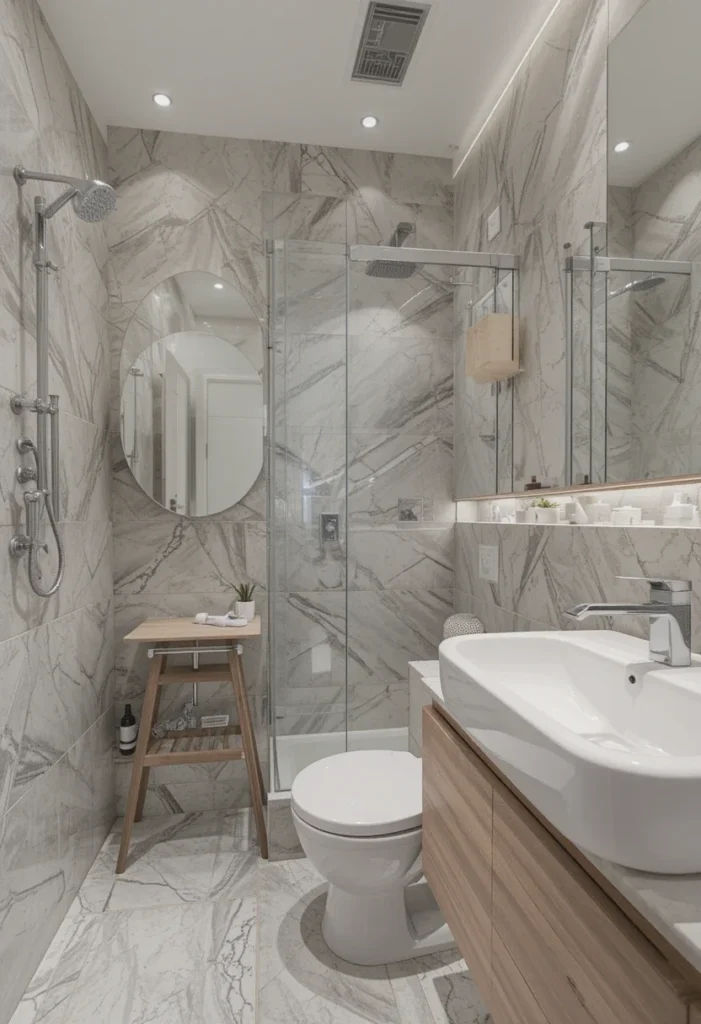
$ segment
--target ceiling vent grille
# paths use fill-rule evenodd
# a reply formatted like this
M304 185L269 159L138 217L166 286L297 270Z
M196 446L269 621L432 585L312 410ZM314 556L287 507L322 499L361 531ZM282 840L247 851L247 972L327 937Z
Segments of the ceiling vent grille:
M397 4L370 0L351 79L400 86L403 82L409 64L430 9L430 4Z

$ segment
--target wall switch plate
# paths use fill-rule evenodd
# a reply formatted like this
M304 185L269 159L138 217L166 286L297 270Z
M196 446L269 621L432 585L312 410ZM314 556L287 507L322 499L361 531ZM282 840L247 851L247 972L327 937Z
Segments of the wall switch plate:
M493 546L479 545L479 577L493 583L498 583L499 575L499 550L497 546Z
M487 240L491 241L501 232L501 221L500 208L498 205L490 215L487 221Z

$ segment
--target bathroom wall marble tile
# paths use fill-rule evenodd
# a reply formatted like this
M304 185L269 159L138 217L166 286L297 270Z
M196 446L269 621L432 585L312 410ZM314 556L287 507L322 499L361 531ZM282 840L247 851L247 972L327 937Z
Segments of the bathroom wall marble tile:
M453 212L451 203L429 205L413 201L399 201L372 189L363 189L360 193L349 196L347 200L347 244L388 245L399 222L412 224L415 228L403 244L414 247L446 249L452 248Z
M348 478L349 500L349 520L354 524L371 524L381 526L397 524L399 498L423 497L432 500L433 521L452 522L455 516L452 487L453 455L452 437L400 432L355 432L350 437Z
M453 427L453 340L450 334L443 337L428 336L422 333L415 336L388 337L369 332L360 336L350 336L348 340L348 411L351 433L375 431L402 431L415 434L451 434Z
M51 172L106 177L106 146L34 0L0 0L0 323L0 475L2 479L0 533L0 663L5 667L0 680L0 954L3 982L0 997L0 1022L6 1023L67 908L94 852L99 830L113 813L113 784L98 743L104 699L109 705L112 577L108 493L104 471L109 378L106 321L106 237L104 224L83 223L68 209L50 221L50 255L60 269L50 282L50 390L61 397L61 519L67 558L65 578L57 595L48 600L35 597L28 587L26 559L16 563L8 553L9 537L25 524L22 487L13 480L19 459L13 441L22 434L36 439L36 417L28 412L17 418L9 412L9 399L14 392L34 393L36 372L36 318L32 236L34 195L41 193L52 200L58 193L55 185L33 183L19 191L9 170L17 163ZM91 782L88 789L66 787L70 763ZM65 812L60 800L76 794L74 808Z
M0 620L0 641L16 635L71 612L109 597L111 590L111 528L108 522L66 522L61 527L66 556L66 570L63 583L57 594L50 600L39 598L31 591L27 577L27 562L10 560L9 543L13 534L17 532L16 527L0 526L0 543L6 553L6 570L0 581L0 605L5 611ZM56 555L52 552L40 558L40 564L48 579L53 570Z
M281 424L291 428L323 427L328 430L344 430L346 417L347 341L344 334L309 333L301 335L288 333L283 343L279 343L276 355L276 368L281 374L277 388L280 399L275 419Z
M363 194L367 190L375 190L396 200L428 204L449 205L452 197L450 161L439 158L425 157L361 150L303 145L290 147L286 165L280 166L282 177L277 177L274 186L276 190L310 192L325 195Z
M345 245L347 240L347 204L345 198L321 195L275 192L263 195L263 218L266 237L277 239L286 239L323 242Z
M244 579L265 586L265 528L256 523L231 523L168 517L161 520L116 524L114 541L115 553L115 594L138 594L210 593L218 591L232 595L234 585Z
M539 623L539 628L592 628L592 622L573 624L563 619L562 611L584 600L610 601L617 596L624 600L646 597L644 584L624 583L617 576L666 576L692 580L692 621L697 623L701 604L701 553L694 530L662 528L638 528L536 527L461 523L456 525L456 590L481 602L486 607L497 608L505 613ZM478 548L480 543L497 544L500 548L500 579L497 585L479 579ZM625 617L616 620L615 629L638 636L647 636L647 623L643 620ZM693 637L693 649L700 650L701 636L697 625ZM594 624L594 628L605 628L608 620L602 619Z
M452 331L453 289L450 269L426 264L408 278L387 278L368 275L365 263L352 263L349 278L348 334L354 337L368 333L385 338L391 337L449 337Z
M108 710L74 745L49 773L55 773L56 797L58 821L58 852L67 891L74 895L78 890L97 854L113 822L116 811L114 767L112 756L112 710Z
M113 672L114 658L111 603L106 600L52 621L34 631L30 642L23 636L4 642L11 648L14 666L26 649L26 659L22 673L22 685L17 687L0 739L6 777L9 781L6 805L0 804L0 814L11 807L38 778L51 768L96 721L110 709L113 701Z
M577 0L558 9L526 61L480 141L462 169L456 188L456 245L472 249L510 251L520 254L521 361L525 372L515 381L514 455L514 483L517 490L532 473L554 484L564 482L565 368L564 279L560 269L564 242L580 246L585 221L605 219L606 166L605 153L605 64L608 35L608 0ZM495 478L493 450L484 447L474 451L468 415L460 411L456 422L456 481L459 495L494 492L484 486ZM501 209L502 232L491 244L486 237L486 218L498 203ZM474 390L461 373L456 373L458 408L469 401ZM488 418L488 403L481 418ZM484 425L484 434L495 433Z
M99 426L65 413L61 418L61 446L62 460L60 482L60 520L103 521L111 518L109 439L105 423Z
M609 40L612 41L623 29L645 4L648 0L609 0Z
M408 727L408 698L407 665L410 660L433 660L442 635L443 622L453 611L453 590L436 590L386 591L351 591L348 596L348 658L349 728ZM393 637L391 646L382 638Z
M353 526L350 531L348 545L349 567L349 587L354 590L436 590L451 589L453 584L453 549L454 545L453 526L447 524L437 529L424 524L423 528L409 529L381 529L373 527Z
M42 957L73 897L66 891L62 874L57 864L58 824L55 789L51 777L45 776L13 809L0 820L0 860L2 867L0 874L0 955L3 966L3 982L2 1007L3 1019L9 1019Z
M450 246L451 185L449 161L291 145L110 129L110 171L120 194L119 217L110 227L113 370L112 429L116 434L120 356L126 323L143 296L162 279L184 269L209 270L238 283L258 314L265 315L265 268L262 256L262 235L292 239L284 259L285 295L274 307L277 462L275 585L285 614L277 616L278 646L279 685L289 706L288 724L306 718L333 728L338 668L346 656L341 614L332 604L346 582L343 547L331 552L319 544L319 516L324 511L346 516L346 271L344 246L350 233L354 240L386 240L399 218L416 222L419 244ZM384 281L366 276L362 267L354 291L352 320L357 337L374 330L377 344L367 343L357 365L357 421L376 422L375 399L363 395L372 377L395 370L399 376L387 380L381 403L391 394L413 409L406 419L394 404L388 426L381 424L386 451L393 446L390 431L412 429L427 437L394 443L406 451L383 476L387 487L396 487L390 519L395 520L397 497L413 496L421 473L425 474L426 519L452 520L448 444L435 436L452 434L446 340L451 334L452 285L439 270L423 271L407 281ZM263 486L215 523L176 523L135 491L119 447L115 445L114 487L116 586L118 628L154 608L181 608L180 593L225 594L239 577L265 582L265 536L251 521L265 519ZM117 654L118 693L139 705L144 668L137 653ZM428 385L418 383L417 365L431 367ZM308 714L312 691L325 712ZM374 362L381 345L391 346L390 357ZM251 672L254 680L262 679L262 657ZM374 307L380 302L388 311L379 322ZM434 496L429 477L443 480Z
M285 596L285 608L276 637L278 645L278 656L286 656L284 663L284 675L279 677L278 682L284 681L287 688L332 687L345 686L346 630L346 600L344 591L333 592L315 591L304 593L290 593Z

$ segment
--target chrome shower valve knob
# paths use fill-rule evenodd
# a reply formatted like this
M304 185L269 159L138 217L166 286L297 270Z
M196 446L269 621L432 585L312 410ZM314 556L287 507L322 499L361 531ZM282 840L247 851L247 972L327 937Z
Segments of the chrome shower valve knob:
M37 477L36 471L33 467L19 466L16 470L16 479L20 484L24 484L35 481Z

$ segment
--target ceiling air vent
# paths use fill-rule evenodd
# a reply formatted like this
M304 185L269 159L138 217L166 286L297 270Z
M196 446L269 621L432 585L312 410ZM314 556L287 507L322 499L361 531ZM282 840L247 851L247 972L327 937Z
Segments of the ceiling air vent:
M351 79L400 86L403 82L409 63L430 8L430 4L389 3L371 0L366 17Z

